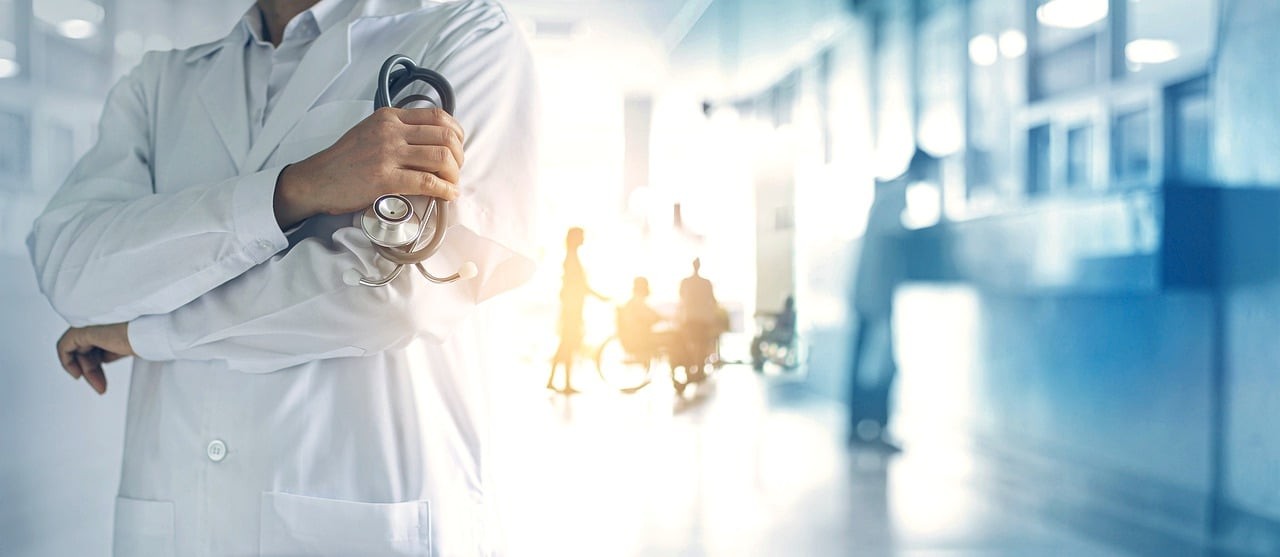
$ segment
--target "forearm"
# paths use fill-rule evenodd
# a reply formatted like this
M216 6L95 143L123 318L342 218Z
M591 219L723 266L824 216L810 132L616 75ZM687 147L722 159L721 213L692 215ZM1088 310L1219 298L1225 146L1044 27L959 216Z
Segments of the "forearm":
M445 285L431 284L409 271L387 287L375 288L349 284L343 277L354 269L365 275L380 275L390 270L386 263L378 261L357 229L345 228L337 231L328 243L311 238L185 306L167 314L142 317L132 322L129 329L130 343L141 358L157 361L178 360L224 361L233 370L256 373L270 372L317 360L368 355L403 346L416 337L441 342L476 305L479 284L469 281ZM428 264L439 273L448 266L460 264L463 250L486 269L497 264L488 254L501 258L501 253L457 237Z
M216 183L188 188L177 192L144 195L129 199L102 199L56 202L36 221L28 241L40 286L54 308L75 326L129 321L141 315L167 313L254 267L288 245L274 217L272 210L277 168ZM110 189L110 180L101 180L95 188Z

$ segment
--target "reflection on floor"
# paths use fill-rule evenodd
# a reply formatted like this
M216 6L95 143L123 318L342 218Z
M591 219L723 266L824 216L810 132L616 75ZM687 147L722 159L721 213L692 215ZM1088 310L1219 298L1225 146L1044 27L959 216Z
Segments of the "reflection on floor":
M1120 553L993 501L974 480L973 464L927 446L908 445L902 454L890 456L874 450L851 452L843 447L843 411L839 406L807 394L783 377L763 378L740 366L723 369L710 386L687 403L678 401L668 385L655 384L634 395L611 394L583 371L575 383L588 392L574 397L531 395L542 377L531 371L529 381L507 386L502 434L504 453L498 458L506 501L509 549L514 556L577 555L747 556L1046 555L1106 556Z

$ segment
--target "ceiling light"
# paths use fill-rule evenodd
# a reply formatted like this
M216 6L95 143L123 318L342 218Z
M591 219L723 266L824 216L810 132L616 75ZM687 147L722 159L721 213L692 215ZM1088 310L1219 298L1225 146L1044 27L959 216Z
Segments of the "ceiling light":
M1013 28L1000 33L998 41L1000 53L1005 57L1011 59L1020 57L1026 52L1027 44L1026 34Z
M9 78L18 75L21 69L20 65L15 61L10 59L0 58L0 79Z
M969 56L972 62L978 66L990 66L996 63L999 55L997 41L991 34L980 34L971 39L968 46Z
M82 19L69 19L59 22L56 26L58 33L65 37L73 39L85 39L94 36L97 31L97 27L93 22Z
M1036 19L1044 26L1068 29L1079 29L1087 27L1106 18L1109 12L1108 0L1052 0L1039 6L1036 11Z
M1162 64L1178 58L1181 54L1177 44L1169 40L1155 39L1137 39L1128 43L1125 47L1125 57L1132 64Z

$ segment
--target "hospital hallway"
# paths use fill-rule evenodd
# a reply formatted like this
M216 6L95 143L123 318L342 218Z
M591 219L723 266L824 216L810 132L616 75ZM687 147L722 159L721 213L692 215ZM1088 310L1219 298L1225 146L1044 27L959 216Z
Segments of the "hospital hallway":
M324 0L299 15L285 59L263 49L268 0L0 0L0 557L105 557L140 536L183 555L348 553L344 545L404 544L404 554L452 557L484 533L449 489L498 498L508 553L516 557L1280 557L1280 81L1280 0ZM402 212L376 165L404 156L394 175L456 185L455 200ZM373 106L452 99L457 130L379 124ZM371 98L403 55L452 85ZM664 373L672 356L700 366L716 333L724 367L681 394ZM76 377L71 351L96 359L106 346L138 354L104 366L111 387L101 397ZM288 219L289 191L313 191L355 212ZM598 348L605 368L623 373L655 357L650 384L628 395L595 370ZM551 360L575 358L571 397L544 388ZM358 279L390 272L416 244L433 257L373 288ZM353 131L377 125L393 142L370 144ZM273 550L279 538L321 550ZM327 160L354 173L305 170ZM402 124L428 114L404 108ZM300 499L295 513L273 503ZM219 505L220 492L246 506Z

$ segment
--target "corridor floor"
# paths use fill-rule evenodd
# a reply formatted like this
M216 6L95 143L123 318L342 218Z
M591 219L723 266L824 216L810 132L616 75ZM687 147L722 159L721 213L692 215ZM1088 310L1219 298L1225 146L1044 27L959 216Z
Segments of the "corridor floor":
M785 377L760 377L744 367L728 366L688 402L678 400L669 386L657 383L631 396L610 392L584 369L574 381L586 392L570 398L539 392L543 376L531 371L528 380L510 384L502 395L504 416L518 417L500 423L501 464L510 553L519 556L972 556L1105 556L1122 554L992 499L976 481L972 463L949 452L903 440L906 449L896 456L873 450L850 451L844 447L843 409L838 405L808 394Z

